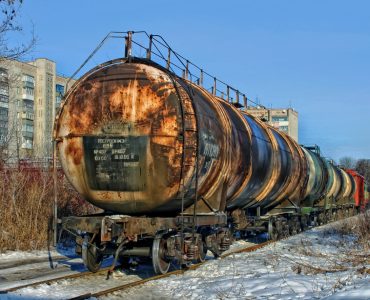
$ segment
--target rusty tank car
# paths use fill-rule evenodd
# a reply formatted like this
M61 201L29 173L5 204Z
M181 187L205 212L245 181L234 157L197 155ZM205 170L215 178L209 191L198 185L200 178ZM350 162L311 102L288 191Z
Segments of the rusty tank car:
M156 273L167 273L171 261L175 260L182 264L196 260L202 261L208 249L216 255L229 248L234 230L255 231L267 231L271 239L297 232L316 222L321 223L333 217L337 204L351 208L355 184L352 176L323 159L315 149L300 146L293 139L210 92L200 85L177 75L166 68L148 58L132 57L128 49L126 57L101 64L81 77L69 91L64 100L55 122L54 135L61 164L66 176L78 192L88 201L104 210L102 215L63 218L63 228L76 233L78 248L86 265L92 271L98 270L104 255L115 254L115 261L131 257L150 256ZM131 45L131 34L129 34L127 47Z

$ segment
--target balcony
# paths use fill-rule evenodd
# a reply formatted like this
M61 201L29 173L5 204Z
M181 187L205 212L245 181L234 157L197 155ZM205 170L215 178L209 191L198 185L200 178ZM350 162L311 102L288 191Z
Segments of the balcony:
M30 120L34 120L34 114L29 112L22 112L22 119Z
M27 93L23 93L22 95L22 99L25 99L34 101L34 95L29 94Z
M27 131L23 131L22 129L22 136L25 138L33 138L33 132Z
M0 82L3 83L8 84L9 80L8 81L8 76L6 75L0 75Z
M31 88L33 89L35 87L34 82L28 81L23 81L23 87L26 88Z
M9 108L9 103L7 102L1 102L0 100L0 108Z

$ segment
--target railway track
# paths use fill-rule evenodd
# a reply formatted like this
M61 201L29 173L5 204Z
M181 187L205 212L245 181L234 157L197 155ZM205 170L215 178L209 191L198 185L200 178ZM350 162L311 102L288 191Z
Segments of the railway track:
M22 288L32 287L43 284L50 284L54 282L66 279L71 279L89 276L96 274L96 275L101 274L108 271L111 268L106 268L102 269L95 273L88 271L80 273L71 274L43 280L31 283L29 283L1 290L0 289L0 294L4 294L16 291L17 290L24 289Z
M202 265L208 261L190 265L186 268L169 272L165 274L161 275L150 276L146 278L137 280L131 282L127 282L104 289L102 289L96 292L91 292L72 297L66 299L87 299L91 297L98 297L110 294L111 293L128 289L136 286L141 285L147 282L156 280L174 275L178 275L182 274L188 270L194 270ZM72 280L80 278L84 278L93 277L99 276L107 274L110 269L111 268L107 267L98 271L94 273L90 272L85 272L63 276L58 277L21 285L9 288L2 290L0 290L0 294L4 294L13 293L19 290L26 288L32 287L36 287L43 284L51 285L59 282L65 280ZM252 252L273 243L273 241L267 241L255 245L237 249L231 251L225 254L221 255L221 258L224 258L233 254L245 252Z
M191 265L185 269L176 270L162 275L158 275L148 278L125 284L112 288L104 290L94 293L89 293L76 297L68 299L71 300L79 300L88 299L92 297L99 297L107 295L114 292L121 291L134 287L144 284L147 282L156 280L168 277L174 275L180 275L189 270L194 270L207 262L207 261ZM276 241L267 241L262 243L251 246L241 249L236 250L220 256L224 258L233 254L241 253L246 252L252 252L264 247Z

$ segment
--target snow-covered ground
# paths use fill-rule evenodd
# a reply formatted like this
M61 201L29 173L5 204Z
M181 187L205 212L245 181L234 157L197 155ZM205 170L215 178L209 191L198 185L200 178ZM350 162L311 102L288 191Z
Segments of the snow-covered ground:
M184 275L173 276L161 280L150 282L142 286L108 296L103 299L264 299L370 299L370 276L369 271L370 263L369 256L358 249L353 236L342 236L333 232L330 224L319 228L316 228L250 253L235 254L223 259L211 260L196 270L186 272Z
M54 251L50 253L43 251L35 251L31 253L23 252L17 252L17 254L10 252L1 255L0 269L0 300L5 300L25 299L29 300L50 299L67 299L79 296L84 294L96 292L112 287L149 277L154 275L152 268L149 264L142 265L137 271L126 270L125 272L115 271L111 279L106 280L107 273L93 274L88 276L58 280L51 283L44 283L33 287L25 287L6 294L1 294L3 290L45 280L59 278L68 275L78 274L87 271L83 264L82 259L74 255L72 249L66 249L67 251L59 249L59 253ZM110 267L113 261L112 257L104 261L102 267Z
M196 270L188 271L183 275L173 276L148 283L144 285L103 297L105 299L268 299L370 299L370 257L357 247L354 236L343 236L331 230L332 224L316 228L250 253L233 254L223 259L210 260ZM54 272L69 273L84 271L80 259L71 257L71 253L63 253L64 257L54 251L54 271L50 271L50 263L47 252L27 253L14 252L0 255L0 290L15 285L23 284L32 279L36 280L42 275L46 277L56 276ZM123 273L116 272L112 279L107 281L104 275L88 278L59 281L50 285L44 284L34 287L25 288L9 294L0 294L0 299L63 299L146 277L151 275L150 264L140 266L136 272L127 271ZM237 249L251 244L248 242L239 241L231 247Z

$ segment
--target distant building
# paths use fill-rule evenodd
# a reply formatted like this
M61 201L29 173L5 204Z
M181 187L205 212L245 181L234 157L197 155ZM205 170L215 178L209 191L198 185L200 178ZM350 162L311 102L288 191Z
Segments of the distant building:
M262 107L259 106L255 107L248 107L247 112L252 115L266 122L273 127L287 134L291 137L298 142L298 112L291 108L281 109L271 108L273 109L269 109Z
M67 89L73 85L74 80L70 80L67 88L68 78L56 74L56 63L43 57L30 62L21 62L13 60L4 60L0 61L0 147L2 154L14 159L21 158L46 158L52 156L52 132L55 115L63 96Z

